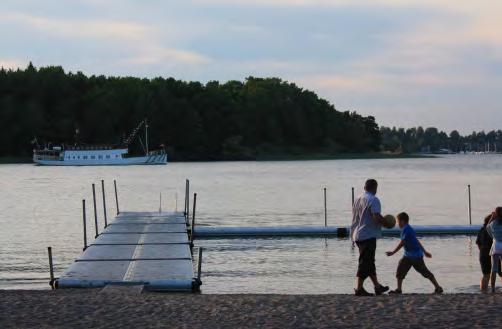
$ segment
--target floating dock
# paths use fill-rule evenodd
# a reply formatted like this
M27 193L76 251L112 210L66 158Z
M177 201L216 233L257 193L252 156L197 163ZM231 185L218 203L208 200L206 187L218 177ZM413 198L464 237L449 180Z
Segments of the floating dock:
M334 237L347 238L350 232L350 227L336 226L275 226L253 227L230 227L208 226L198 226L194 228L194 236L199 239L210 238L238 238L245 237L249 238L256 237ZM429 225L425 226L415 225L413 227L417 234L422 236L431 235L475 235L481 227L480 225ZM382 236L400 236L400 231L398 227L391 229L382 229Z
M85 246L83 254L55 282L56 288L78 288L101 287L108 285L142 285L149 290L172 291L198 291L200 284L200 274L195 278L194 273L191 246L187 229L189 228L185 214L176 212L171 213L163 212L121 212L97 237L93 243Z

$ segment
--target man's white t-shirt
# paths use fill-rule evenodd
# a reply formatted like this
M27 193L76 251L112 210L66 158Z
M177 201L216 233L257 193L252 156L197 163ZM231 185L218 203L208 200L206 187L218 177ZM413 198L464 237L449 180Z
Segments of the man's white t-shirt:
M353 218L351 228L351 237L352 241L361 241L373 238L381 238L381 224L377 220L373 219L372 214L381 213L381 205L379 200L373 193L366 192L356 199L353 206Z

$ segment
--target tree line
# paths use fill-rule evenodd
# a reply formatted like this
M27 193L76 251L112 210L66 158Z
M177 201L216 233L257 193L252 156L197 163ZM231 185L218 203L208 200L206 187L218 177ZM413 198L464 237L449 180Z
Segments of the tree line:
M87 76L80 72L68 73L58 66L35 68L31 63L26 69L8 70L0 68L0 139L0 157L30 157L35 141L40 144L119 144L143 119L148 118L151 150L164 145L171 160L232 160L255 159L268 156L327 155L384 152L400 153L433 152L446 148L456 151L484 151L487 145L502 151L502 131L481 132L462 137L456 130L448 134L433 127L401 128L379 127L374 117L347 111L339 111L331 104L314 93L277 78L262 78L250 77L243 81L230 81L223 83L212 81L206 83L181 81L170 78L145 79L130 77ZM130 147L133 153L143 152L137 140Z
M419 152L431 153L448 150L455 153L462 152L473 152L502 151L502 131L500 130L486 132L472 132L471 134L463 136L455 129L448 134L433 127L424 128L420 127L406 129L393 127L394 128L380 127L380 133L382 142L381 146L382 150L397 153L421 153Z
M0 121L2 125L0 132L0 156L30 156L33 146L29 143L35 139L39 144L80 143L110 143L117 144L144 119L148 118L150 137L150 150L164 144L172 160L227 160L254 159L264 155L359 153L380 151L380 130L373 117L360 115L354 112L338 112L334 106L314 93L277 78L260 78L250 77L243 81L230 81L223 83L212 81L206 83L181 81L170 78L145 79L130 77L87 76L80 72L67 74L60 66L35 68L31 63L26 69L0 70ZM137 142L130 147L136 152L140 152L141 148Z

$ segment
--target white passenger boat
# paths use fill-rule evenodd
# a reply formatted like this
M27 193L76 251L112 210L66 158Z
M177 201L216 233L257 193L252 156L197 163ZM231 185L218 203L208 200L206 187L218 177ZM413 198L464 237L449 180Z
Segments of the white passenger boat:
M159 165L167 163L167 155L164 149L148 151L148 127L146 120L141 122L131 135L120 145L110 146L112 145L75 145L71 146L65 145L46 146L43 148L35 148L33 154L33 161L37 164L41 165L62 166L88 166L111 165ZM136 134L138 130L144 123L145 127L145 154L142 156L130 156L128 146Z

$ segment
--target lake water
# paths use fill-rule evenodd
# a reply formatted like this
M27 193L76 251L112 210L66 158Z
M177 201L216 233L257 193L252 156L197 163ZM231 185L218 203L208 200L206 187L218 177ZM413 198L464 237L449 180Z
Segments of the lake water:
M502 202L502 155L454 155L440 158L414 159L349 160L260 162L171 163L166 166L94 167L45 167L30 165L0 165L0 289L48 289L48 266L46 247L53 246L56 275L60 274L80 255L82 248L81 199L92 200L91 182L97 183L100 198L100 180L105 179L109 214L114 214L113 179L117 179L121 210L156 211L159 207L159 193L163 194L163 210L183 207L184 178L191 178L192 191L198 193L198 223L203 225L246 226L281 225L322 225L324 221L323 208L323 186L328 190L328 223L332 225L349 225L351 218L351 186L360 194L366 177L375 177L380 183L378 195L382 201L383 213L395 214L403 209L411 215L411 224L468 224L467 185L471 183L473 222L480 224L485 214ZM195 244L205 246L202 293L352 293L357 262L357 250L352 249L350 240L333 238L282 238L278 239L224 239L198 240ZM476 292L480 274L477 248L472 237L422 237L423 243L434 257L426 262L447 292ZM377 270L382 283L395 285L394 275L399 256L388 257L383 253L399 242L394 237L379 240L377 252ZM430 283L412 271L403 285L406 292L431 292ZM101 202L97 210L102 213Z

